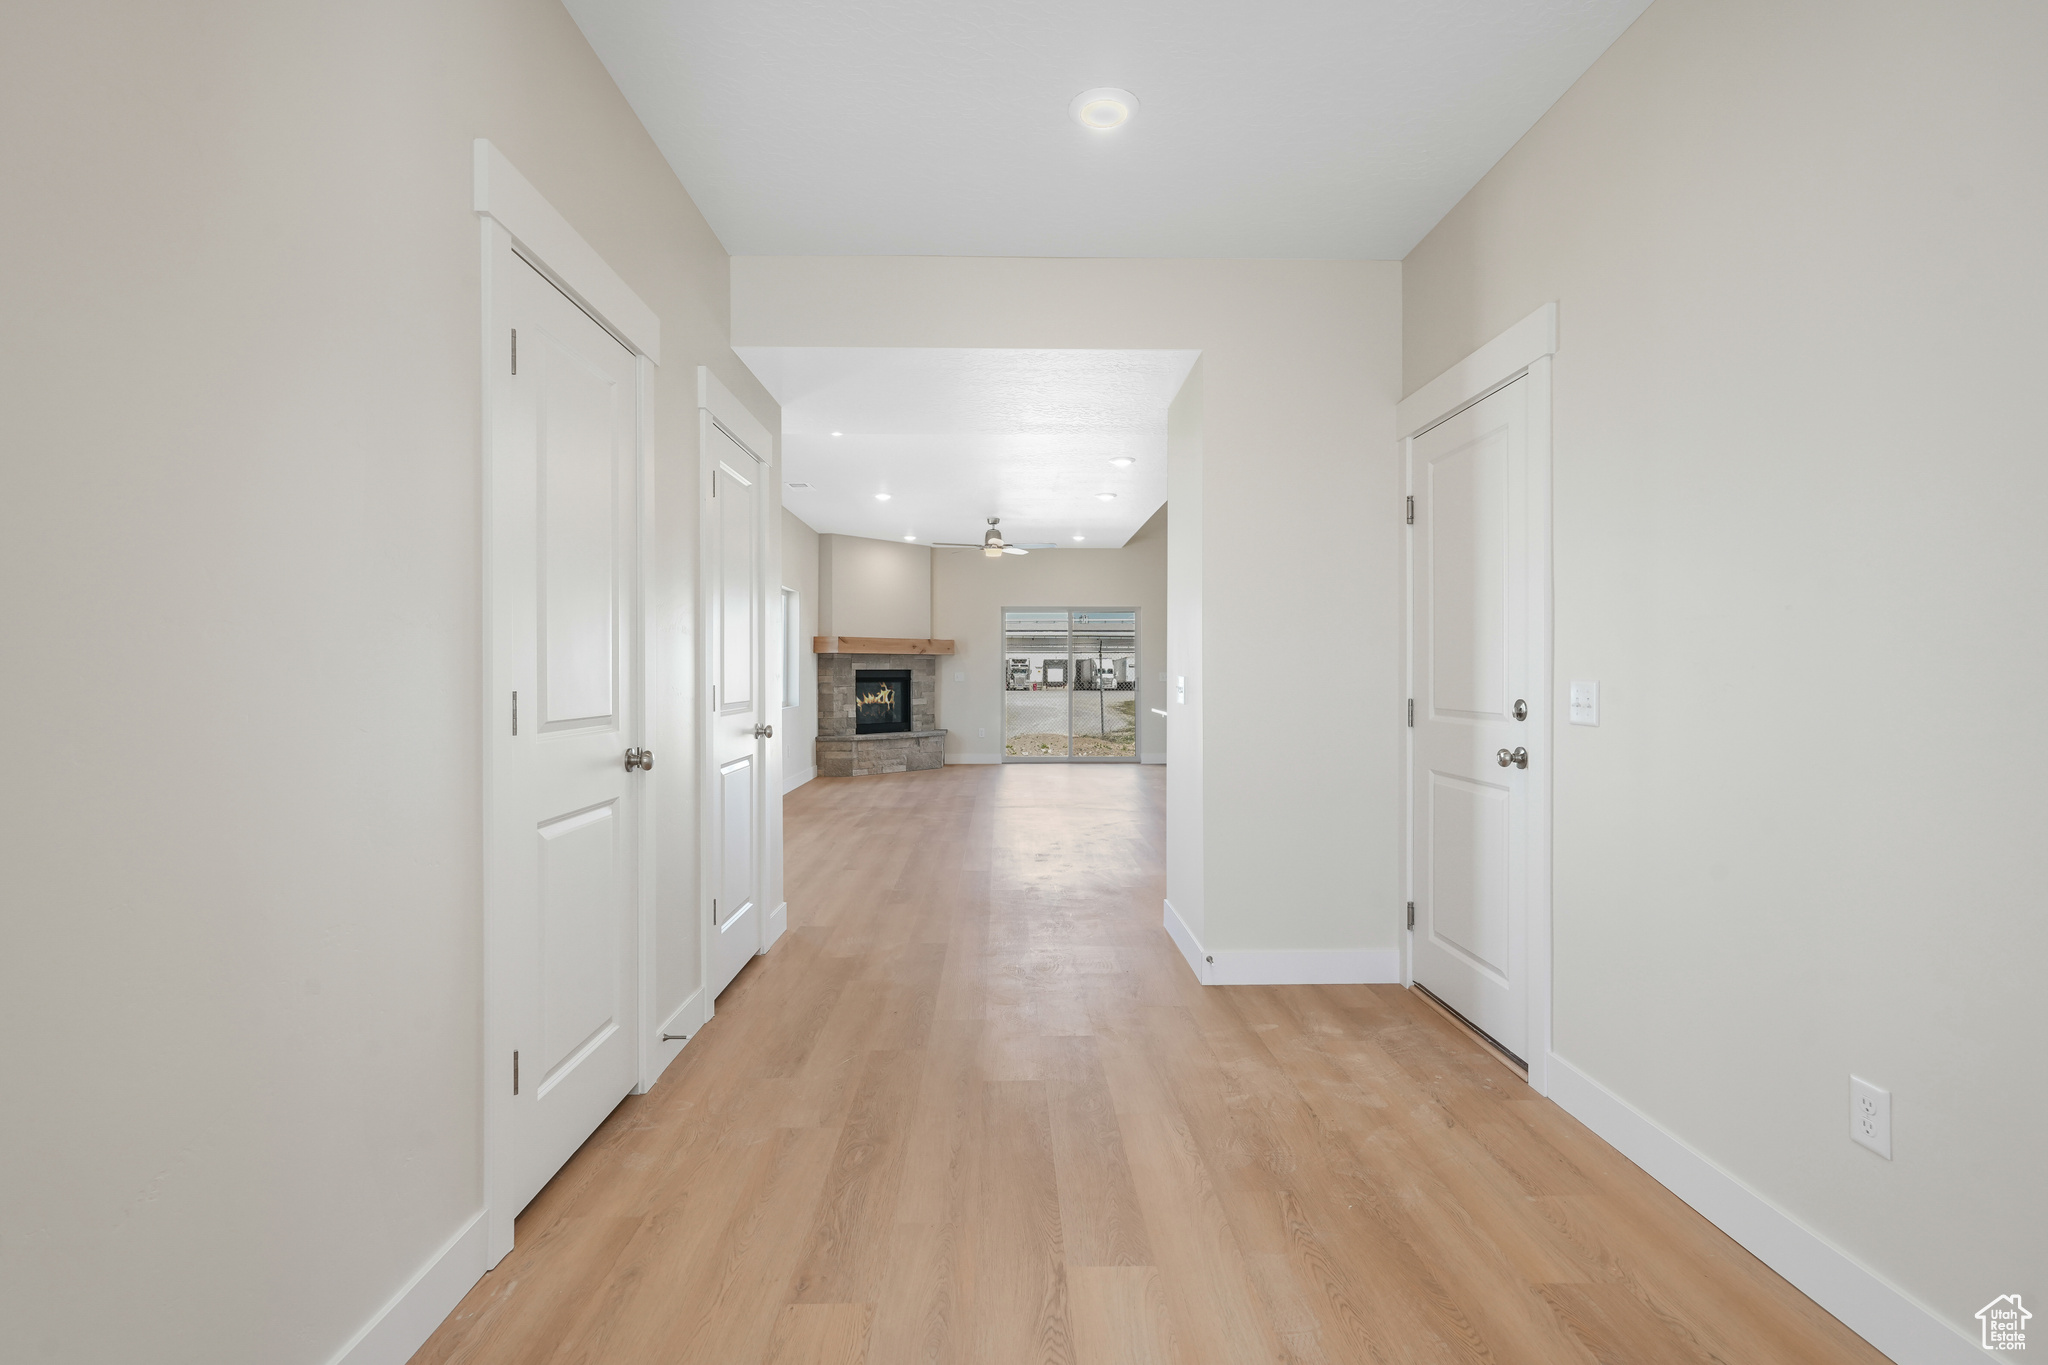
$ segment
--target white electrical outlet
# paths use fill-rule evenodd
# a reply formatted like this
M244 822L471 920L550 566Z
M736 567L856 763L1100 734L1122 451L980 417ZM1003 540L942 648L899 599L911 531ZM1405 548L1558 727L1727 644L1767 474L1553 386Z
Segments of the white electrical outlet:
M1574 680L1569 685L1569 724L1595 727L1599 726L1599 682Z
M1892 1159L1890 1093L1853 1075L1850 1079L1850 1135L1854 1141L1870 1149L1887 1160Z
M1186 678L1183 674L1177 677L1177 701L1183 705L1186 701Z
M956 671L956 682L964 683L966 679L966 673L963 671Z
M987 733L985 727L983 727L978 729L978 738L986 738Z

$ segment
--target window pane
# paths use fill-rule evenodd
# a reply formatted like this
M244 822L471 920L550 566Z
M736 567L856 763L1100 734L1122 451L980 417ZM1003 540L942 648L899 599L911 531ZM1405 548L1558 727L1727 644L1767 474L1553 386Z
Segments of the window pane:
M1005 686L1004 754L1021 757L1067 757L1069 753L1068 723L1069 671L1067 612L1006 611L1004 627Z
M1134 757L1137 753L1137 653L1136 612L1073 611L1072 616L1072 677L1070 689L1072 713L1073 754L1077 757Z

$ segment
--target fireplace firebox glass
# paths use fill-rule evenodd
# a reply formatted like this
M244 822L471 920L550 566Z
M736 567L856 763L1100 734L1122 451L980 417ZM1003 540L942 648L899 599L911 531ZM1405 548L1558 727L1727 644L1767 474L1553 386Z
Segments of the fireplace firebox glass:
M910 689L911 673L907 670L872 670L860 669L855 671L855 733L862 734L906 732L911 730Z

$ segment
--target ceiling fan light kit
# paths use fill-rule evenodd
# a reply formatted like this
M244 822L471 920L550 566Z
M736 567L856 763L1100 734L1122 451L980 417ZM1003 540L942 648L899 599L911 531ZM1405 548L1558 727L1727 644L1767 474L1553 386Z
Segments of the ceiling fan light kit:
M979 545L966 543L932 542L933 548L980 548L986 558L996 559L1005 554L1022 555L1030 553L1026 548L1006 543L998 528L1000 518L990 517L987 521L989 528Z

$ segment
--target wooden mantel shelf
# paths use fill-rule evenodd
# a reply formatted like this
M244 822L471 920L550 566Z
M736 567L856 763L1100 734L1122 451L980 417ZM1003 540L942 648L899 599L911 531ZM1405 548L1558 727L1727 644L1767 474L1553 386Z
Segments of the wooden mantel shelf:
M876 637L820 636L813 639L813 653L928 655L952 655L955 651L955 641L948 639L920 639Z

